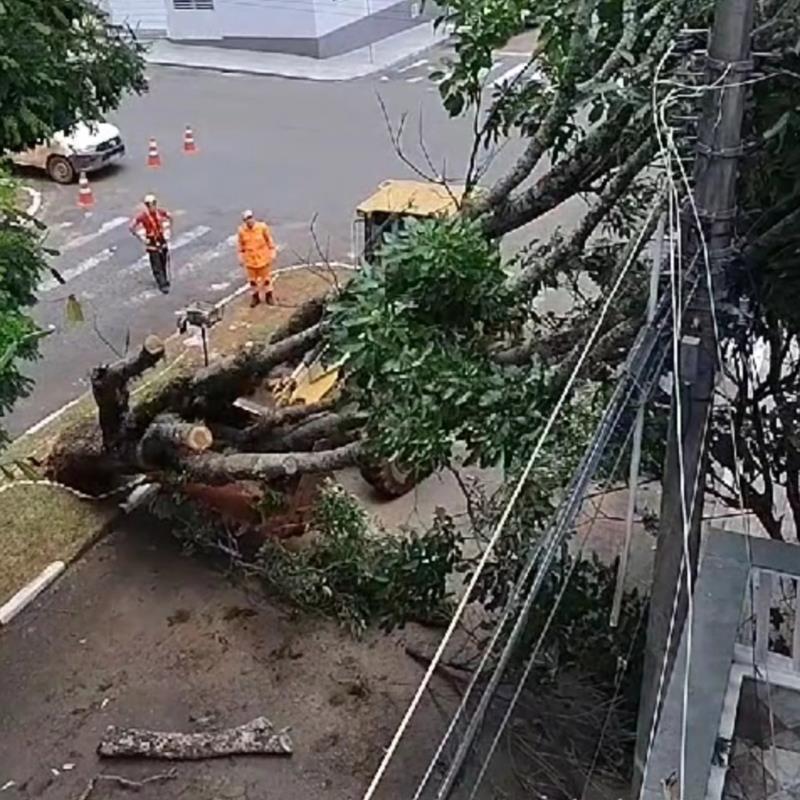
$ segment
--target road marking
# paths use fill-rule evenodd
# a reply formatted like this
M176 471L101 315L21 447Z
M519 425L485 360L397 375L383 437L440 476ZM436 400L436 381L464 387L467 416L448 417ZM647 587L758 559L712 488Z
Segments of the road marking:
M130 298L130 300L125 304L128 306L136 306L153 299L157 297L161 294L159 291L151 289L147 289Z
M170 254L186 246L208 234L211 230L209 226L200 225L185 232L172 241L169 246ZM129 268L131 272L139 272L149 266L149 255L144 255L136 263Z
M64 270L57 270L66 283L67 282L83 274L105 262L111 259L116 251L116 247L109 247L90 257L78 263L75 267ZM50 277L40 283L38 289L40 293L48 292L62 285L63 284L54 277Z
M103 236L107 233L128 222L128 217L117 217L102 224L99 229L92 233L87 234L75 237L62 246L62 252L66 252L83 246Z
M498 87L509 83L520 75L526 68L527 64L521 63L512 67L502 74L499 77L492 81L492 86Z
M425 65L428 63L428 59L422 59L413 63L402 68L397 70L398 74L402 74Z
M42 193L32 187L24 186L21 188L31 197L30 202L25 212L27 215L32 217L36 215L40 208L42 203Z
M224 255L226 250L230 249L237 241L238 234L232 234L214 247L199 254L191 261L186 263L180 267L180 274L192 272Z
M109 247L82 261L74 267L59 272L65 282L69 282L111 259L116 251L116 247ZM182 234L170 244L170 252L177 251L209 233L211 229L206 226L198 226ZM126 269L132 272L138 272L149 266L149 255L144 255ZM39 287L40 292L47 292L63 284L52 277L42 282Z
M417 77L411 78L406 81L407 83L411 84L415 84L424 80L425 80L425 76L419 76Z

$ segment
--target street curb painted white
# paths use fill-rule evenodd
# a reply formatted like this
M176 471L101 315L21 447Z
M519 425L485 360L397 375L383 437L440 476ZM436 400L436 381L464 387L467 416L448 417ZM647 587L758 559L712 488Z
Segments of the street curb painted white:
M22 190L26 192L31 198L30 203L25 213L32 217L36 215L41 207L42 203L42 194L37 190L27 186L23 186Z
M0 609L0 626L5 626L63 573L66 567L65 561L55 561L49 565L36 577L11 597Z

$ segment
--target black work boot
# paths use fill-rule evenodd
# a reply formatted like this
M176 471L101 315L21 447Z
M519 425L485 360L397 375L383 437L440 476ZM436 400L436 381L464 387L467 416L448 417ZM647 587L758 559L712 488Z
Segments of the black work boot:
M255 294L251 296L250 307L253 308L259 305L261 301L260 302L260 298L258 294Z

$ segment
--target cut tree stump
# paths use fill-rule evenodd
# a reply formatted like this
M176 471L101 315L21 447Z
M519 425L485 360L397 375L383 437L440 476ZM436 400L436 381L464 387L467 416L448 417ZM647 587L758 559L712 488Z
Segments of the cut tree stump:
M290 756L293 752L292 741L286 730L277 731L266 717L259 717L243 725L216 732L190 733L149 731L144 729L109 727L98 747L98 754L102 757L118 758L123 757L139 757L170 760L197 760L249 754L256 755Z

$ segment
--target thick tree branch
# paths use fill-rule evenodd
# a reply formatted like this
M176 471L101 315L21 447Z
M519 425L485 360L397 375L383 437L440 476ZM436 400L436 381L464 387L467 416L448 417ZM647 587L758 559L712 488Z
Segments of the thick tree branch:
M146 430L139 443L137 453L137 460L142 466L159 468L174 466L182 455L189 453L201 453L206 451L213 445L213 437L210 430L204 425L186 422L175 416L165 414L157 418Z
M626 160L641 140L642 132L637 130L626 136L626 128L632 117L632 107L626 107L610 119L597 126L576 144L570 156L562 160L536 181L528 189L501 203L485 216L484 227L489 235L499 237L542 216L575 195L585 190L596 177L615 163Z
M592 233L603 220L632 182L650 160L654 151L655 143L649 138L642 142L600 194L596 204L586 215L576 231L564 242L557 245L542 263L534 263L520 271L512 283L515 289L521 291L528 290L541 280L543 275L555 274L580 253ZM658 214L651 214L648 218L643 233L632 236L622 255L620 263L624 263L629 257L636 258L641 250L649 241L657 225ZM663 202L660 194L656 202Z
M355 465L358 460L362 447L359 441L335 449L315 453L301 452L277 454L273 453L244 453L227 455L205 454L181 459L180 466L187 476L194 481L212 484L227 483L236 480L246 480L269 481L306 473L329 472Z
M269 373L273 368L285 362L296 361L322 340L325 324L319 323L299 333L289 336L274 344L260 343L241 349L236 355L222 359L193 374L174 381L161 393L146 403L142 403L135 409L137 429L143 430L155 416L165 411L174 411L184 418L203 417L213 417L215 410L224 409L238 398L251 392Z
M284 452L313 450L319 442L326 442L328 447L332 447L331 440L337 446L353 440L353 432L363 420L358 414L352 413L324 413L309 419L303 423L286 431L276 430L264 440L259 441L259 448L272 452Z
M557 134L569 116L578 72L586 44L586 35L591 16L596 4L596 0L581 0L575 12L573 29L567 53L563 77L551 105L522 154L512 168L482 197L476 198L473 208L474 213L481 214L499 204L503 203L510 193L528 177L546 151L551 147Z
M218 426L223 437L233 444L242 447L252 444L268 435L274 430L281 427L298 423L332 409L339 400L332 398L308 405L300 403L281 408L271 409L267 411L253 424L243 429Z
M273 332L269 339L269 344L275 344L304 331L320 322L324 314L326 304L332 295L329 293L322 296L313 298L305 302L296 309L287 321Z

